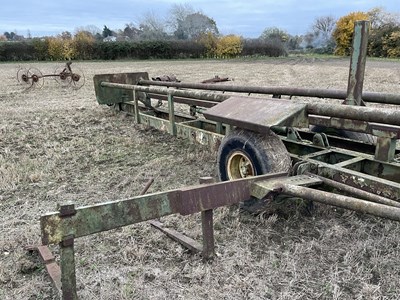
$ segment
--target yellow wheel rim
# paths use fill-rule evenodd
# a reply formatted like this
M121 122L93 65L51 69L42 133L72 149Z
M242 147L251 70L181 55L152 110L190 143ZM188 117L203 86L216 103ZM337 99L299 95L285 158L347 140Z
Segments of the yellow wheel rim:
M240 151L234 151L230 156L228 160L227 166L228 176L229 180L244 178L251 176L255 176L255 169L249 157L244 153Z

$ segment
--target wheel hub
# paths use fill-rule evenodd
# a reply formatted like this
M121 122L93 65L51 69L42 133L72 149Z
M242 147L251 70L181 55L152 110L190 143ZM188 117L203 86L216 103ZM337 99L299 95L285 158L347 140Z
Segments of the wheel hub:
M255 176L255 169L252 162L248 156L244 153L240 151L235 151L230 156L228 160L227 167L228 174L229 180L244 178L251 176Z

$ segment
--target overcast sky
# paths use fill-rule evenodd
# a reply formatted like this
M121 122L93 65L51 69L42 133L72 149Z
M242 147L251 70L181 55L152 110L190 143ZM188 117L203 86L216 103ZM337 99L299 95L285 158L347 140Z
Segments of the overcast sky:
M64 31L74 32L76 28L95 24L101 31L105 25L113 30L123 29L125 24L130 23L138 24L145 14L151 13L161 18L166 18L174 4L187 3L193 8L202 12L215 20L219 29L222 34L236 34L246 37L258 37L266 27L278 27L285 30L293 35L306 33L310 28L314 20L318 17L330 15L337 18L354 11L366 11L379 6L390 12L400 13L400 0L323 0L319 1L311 0L253 0L241 1L229 0L195 0L191 1L167 0L115 0L111 1L103 0L92 1L88 0L46 0L32 1L24 0L10 1L2 1L0 8L0 34L13 31L21 35L27 36L28 30L32 36L56 35Z

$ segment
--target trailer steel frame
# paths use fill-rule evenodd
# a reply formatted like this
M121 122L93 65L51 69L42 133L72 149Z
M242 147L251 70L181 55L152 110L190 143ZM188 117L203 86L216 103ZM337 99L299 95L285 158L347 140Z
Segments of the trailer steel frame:
M36 248L44 261L50 277L63 299L77 299L75 268L74 239L99 232L149 220L151 225L159 229L191 250L200 252L206 259L214 257L213 209L242 202L254 197L258 199L284 194L400 221L400 151L395 147L400 135L400 110L376 109L365 105L370 102L400 105L400 94L362 93L365 64L368 21L356 22L347 91L313 89L249 87L150 81L147 73L102 74L94 77L97 101L132 115L137 123L144 124L210 147L217 151L223 137L236 127L258 132L272 131L279 135L287 150L293 163L291 172L265 174L241 179L214 183L212 178L201 178L201 185L157 193L137 196L132 198L76 208L72 203L60 206L57 212L49 213L41 217L42 246ZM161 223L152 219L172 214L187 215L202 212L203 240L201 244L170 229L164 228ZM363 141L328 135L323 132L312 132L304 128L310 125L317 125L336 130L348 130L373 135L374 141ZM315 103L304 103L280 99L282 95L343 99L343 105ZM50 244L58 244L60 248L60 267L54 262L54 258L46 246ZM231 92L265 94L274 94L269 99L232 95ZM182 103L190 106L190 115L176 112L175 103ZM168 102L167 110L153 105L151 98ZM350 196L324 191L326 188L344 192ZM271 112L267 115L265 107ZM142 194L148 189L149 183Z

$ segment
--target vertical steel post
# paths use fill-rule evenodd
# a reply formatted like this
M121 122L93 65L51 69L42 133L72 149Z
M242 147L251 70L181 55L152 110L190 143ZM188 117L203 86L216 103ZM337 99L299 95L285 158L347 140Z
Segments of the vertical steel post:
M134 113L137 124L140 124L140 116L138 103L138 99L136 95L136 91L134 88L132 92L133 93L134 109Z
M175 124L175 117L174 106L173 95L170 93L168 93L168 106L169 114L170 130L170 134L176 136L177 134L177 130Z
M69 236L59 244L60 248L60 260L61 276L61 280L62 300L77 300L78 298L76 288L75 260L74 257L74 240L73 236Z
M348 82L347 97L343 104L365 106L365 104L362 99L362 93L364 77L366 60L367 53L368 37L369 21L356 21L354 29L353 42L352 53L350 61L350 68Z
M216 133L221 134L223 134L223 126L221 122L217 122L216 125Z
M202 255L204 259L209 259L213 258L214 254L214 242L213 219L213 211L211 208L210 210L206 210L201 212L202 225L203 245ZM213 183L214 181L212 177L203 177L201 178L200 179L200 184L206 184Z
M375 159L381 161L385 161L390 162L394 160L397 143L397 139L396 138L384 137L378 136L376 144L375 153Z
M76 286L75 262L74 253L74 235L63 236L63 241L59 244L60 250L60 258L61 280L62 300L74 300L78 299L77 295ZM74 204L67 204L59 206L59 216L62 218L67 218L73 216L76 212Z

